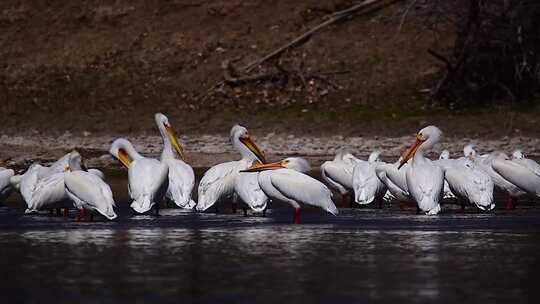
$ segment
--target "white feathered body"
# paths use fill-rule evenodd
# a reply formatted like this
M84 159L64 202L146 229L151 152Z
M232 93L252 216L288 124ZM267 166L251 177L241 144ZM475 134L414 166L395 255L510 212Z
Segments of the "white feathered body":
M353 181L355 196L355 202L362 204L368 204L376 200L382 199L387 190L386 186L379 178L376 173L376 168L379 162L372 163L365 161L360 161L354 166L353 175Z
M174 202L178 207L189 209L193 209L196 204L191 198L193 189L195 182L195 176L192 167L181 160L173 158L164 158L163 161L168 165L168 180L169 182L166 197Z
M12 184L11 186L10 180L14 175L14 171L11 169L0 168L0 202L3 202L9 196L13 189Z
M439 213L441 209L440 202L443 198L444 178L444 172L442 168L434 164L429 159L415 159L406 172L406 177L407 187L410 194L414 199L422 211L429 215L434 215Z
M285 168L281 169L259 172L258 177L259 185L266 195L273 200L279 200L290 204L295 208L300 208L299 203L320 207L324 210L334 215L338 214L338 210L332 200L332 193L326 186L317 180L307 175L291 169Z
M66 172L64 178L66 193L69 198L73 201L74 205L77 209L85 209L98 212L107 218L111 220L117 217L116 213L114 211L115 204L112 192L108 184L105 183L98 175L83 171L74 171L72 172Z
M235 182L240 170L247 169L250 162L243 160L233 161L219 164L212 167L205 173L199 184L198 191L198 200L196 208L197 210L202 211L206 210L219 201L229 198L234 194Z
M341 194L344 194L348 192L353 189L353 174L355 162L351 160L347 161L339 159L325 162L321 165L321 174L325 182L331 187L337 191Z
M268 198L262 189L260 188L258 180L258 173L254 172L241 172L236 178L234 184L234 191L242 201L250 207L253 211L258 212L262 212L266 207L268 202Z
M495 207L493 195L494 183L488 174L478 168L472 161L464 159L457 159L445 164L445 178L453 194L454 194L459 198L467 201L483 210L491 210Z
M35 212L47 206L48 206L65 201L68 199L65 189L64 180L64 172L52 174L38 180L32 193L31 194L30 204L25 212L28 213Z
M474 162L479 168L490 176L494 184L494 186L501 190L509 193L513 197L517 197L521 196L525 194L525 192L515 185L507 180L497 172L493 169L493 163L496 158L492 153L490 155L482 157L478 157L474 159Z
M168 167L166 164L155 159L142 157L132 162L128 170L129 187L128 188L130 196L133 200L131 206L136 212L141 213L149 211L153 206L161 201L166 193L168 185Z
M516 159L512 160L498 159L494 159L492 163L492 168L506 180L515 185L524 191L533 195L540 196L540 166L535 161L528 159Z

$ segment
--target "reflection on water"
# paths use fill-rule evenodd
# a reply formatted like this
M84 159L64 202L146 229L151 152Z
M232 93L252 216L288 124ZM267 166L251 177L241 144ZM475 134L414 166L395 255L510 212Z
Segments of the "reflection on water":
M218 299L248 303L257 300L271 302L281 298L293 299L297 302L331 302L335 300L376 300L393 303L404 297L411 302L434 300L450 303L459 302L506 301L519 297L532 299L539 295L533 279L538 274L540 238L536 233L449 231L364 231L359 227L341 229L331 225L267 225L259 227L179 228L79 229L0 232L0 259L2 298L20 301L92 302L98 299L111 302L185 301L212 302Z
M113 222L105 221L76 223L74 213L68 218L44 215L22 216L22 204L13 200L13 206L0 208L0 303L96 303L275 303L279 301L299 303L378 302L386 303L409 302L449 303L535 302L540 293L535 280L540 270L540 208L533 204L523 204L518 210L508 211L499 208L493 213L479 213L469 210L465 215L445 205L445 212L436 218L415 214L414 208L402 213L396 206L387 206L384 210L369 208L340 210L338 218L315 209L304 208L303 225L291 225L291 208L270 208L267 217L226 214L196 213L179 209L161 209L161 216L133 216L129 208L125 180L117 177L111 180L119 208L119 218Z

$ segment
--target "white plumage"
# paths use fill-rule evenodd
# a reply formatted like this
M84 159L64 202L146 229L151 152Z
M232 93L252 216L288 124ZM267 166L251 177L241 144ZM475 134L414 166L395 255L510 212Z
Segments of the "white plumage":
M157 212L160 202L163 198L167 190L168 184L168 168L167 164L151 158L144 157L137 152L129 141L120 137L112 143L110 153L122 162L128 169L128 192L133 201L130 206L138 213L144 213L150 210L155 206Z
M492 165L493 169L504 178L504 179L517 186L522 190L528 193L536 196L540 196L540 165L531 159L525 158L521 151L514 151L512 160L500 157L492 160Z
M360 160L355 157L351 154L346 152L339 152L332 161L328 161L324 162L321 166L321 174L325 182L331 187L337 191L341 194L344 195L353 189L353 175L354 167Z
M482 210L490 210L494 209L495 205L493 201L493 191L494 185L489 175L477 167L472 160L464 158L457 159L445 159L437 161L437 164L444 168L445 172L445 180L449 186L450 190L460 199L475 205Z
M162 137L164 147L161 156L161 161L167 164L168 168L168 180L169 182L166 197L174 202L178 206L182 208L190 209L194 208L196 204L191 198L193 189L195 182L195 176L192 167L185 162L185 156L183 150L177 141L171 126L167 117L161 113L157 113L155 116L155 121ZM177 159L172 149L174 148L181 159Z
M206 210L212 206L217 202L231 197L235 191L235 185L238 175L240 171L246 169L256 160L263 163L266 161L265 156L252 140L250 135L247 129L238 125L234 125L230 133L230 138L233 148L241 154L242 159L238 161L227 162L213 166L206 172L199 183L198 192L198 200L196 209L200 211ZM251 207L260 204L251 200L260 198L256 193L251 194L246 192L259 192L257 185L250 185L249 183L239 182L236 186L238 188L246 185L249 187L240 191L242 196L242 200Z
M67 196L73 201L75 207L80 210L85 209L91 211L97 211L111 221L117 217L114 211L115 203L113 199L113 195L109 185L106 184L100 176L80 170L72 171L71 169L64 172L64 182Z
M355 195L355 202L362 204L368 204L376 200L382 200L387 190L386 186L377 175L376 170L377 165L382 163L379 158L381 151L373 151L367 161L358 161L354 167L353 176L353 184Z
M295 210L294 222L299 224L300 218L300 203L319 207L328 212L334 215L338 215L338 210L332 200L332 193L326 186L317 180L301 172L306 170L310 167L305 160L300 158L288 158L277 163L261 165L253 165L246 171L251 172L259 172L258 177L259 186L270 199L289 203Z
M12 184L11 186L10 180L14 175L14 171L11 169L7 169L0 167L0 203L7 199L7 198L11 193L13 189Z
M412 157L412 161L406 173L407 190L416 202L420 210L429 215L436 215L441 211L440 202L443 196L444 178L444 173L443 169L435 164L424 156L424 152L436 144L440 139L442 132L436 126L429 126L419 131L416 137L416 142L408 151L401 163L402 165Z
M256 212L260 212L264 211L267 206L268 198L264 192L260 187L258 181L258 173L246 173L248 172L239 174L235 179L234 186L234 191L243 202L249 206L252 210Z

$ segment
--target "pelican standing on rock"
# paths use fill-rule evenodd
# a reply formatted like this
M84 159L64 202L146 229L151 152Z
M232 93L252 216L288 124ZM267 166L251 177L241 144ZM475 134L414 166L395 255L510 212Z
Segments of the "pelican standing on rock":
M112 192L110 188L96 171L92 173L81 170L80 163L74 158L70 158L69 165L65 168L64 177L64 181L65 191L69 199L73 201L74 206L80 211L77 220L84 219L85 210L92 212L96 211L110 220L114 220L117 216L113 208L116 206L114 201ZM90 218L93 219L92 213Z
M195 176L192 167L186 163L186 157L182 147L177 141L176 137L167 117L160 113L155 113L155 121L163 140L163 151L161 155L161 162L167 164L169 169L168 177L169 183L166 195L167 198L175 202L176 205L182 208L193 209L196 204L191 198L192 193L195 182ZM180 158L181 159L176 158L172 148Z
M119 138L113 142L109 152L121 162L128 170L128 188L129 194L133 201L130 206L138 213L144 213L149 211L155 206L156 215L159 215L159 204L165 195L168 187L168 174L169 172L167 164L151 158L144 157L137 152L129 141L123 138Z
M416 137L416 141L403 158L398 168L401 168L412 157L412 161L406 173L406 180L409 193L415 200L420 210L429 215L436 215L441 211L440 202L443 196L444 178L444 172L442 168L436 165L430 160L424 156L424 153L438 143L442 135L442 131L435 126L428 126L419 131Z
M290 204L295 209L293 221L296 225L300 223L300 203L319 207L328 212L334 215L338 215L338 210L332 200L332 193L326 186L317 180L303 173L309 171L310 167L306 160L299 158L288 158L278 162L267 164L255 164L241 172L258 172L258 179L259 185L266 195L273 200L283 201Z
M206 172L199 183L198 192L198 201L196 207L197 211L205 211L219 201L227 198L233 196L236 182L240 171L248 168L255 161L262 163L266 163L266 158L264 154L253 141L251 136L247 129L239 125L234 125L230 132L230 138L233 148L241 154L242 160L228 162L219 164L212 167Z

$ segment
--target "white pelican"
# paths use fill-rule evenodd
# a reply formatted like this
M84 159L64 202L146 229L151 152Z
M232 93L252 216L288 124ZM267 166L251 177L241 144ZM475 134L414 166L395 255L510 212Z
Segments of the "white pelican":
M133 201L130 206L138 213L144 213L150 210L155 206L156 216L159 212L159 204L165 195L168 187L168 168L167 164L152 158L144 157L137 152L129 141L123 138L118 138L112 144L109 152L121 162L128 170L128 192Z
M14 170L10 169L7 169L0 167L0 203L4 201L9 196L13 189L12 184L11 186L10 180L14 175Z
M520 150L517 150L513 152L511 160L500 157L493 160L492 165L493 169L502 176L502 177L526 192L533 195L540 197L540 165L533 160L526 158Z
M264 192L260 187L258 181L258 173L245 173L239 174L236 178L234 185L234 191L243 202L247 205L255 212L263 212L263 216L266 209L267 205L269 199ZM247 216L247 209L244 208L244 215Z
M175 135L167 117L160 113L155 113L155 120L163 140L163 151L161 155L161 162L166 163L169 169L168 177L169 181L169 185L167 190L166 197L175 202L176 205L182 208L193 209L196 204L191 198L192 193L195 182L195 176L192 167L186 163L186 156L180 144L178 143ZM174 148L180 159L176 159L173 149Z
M441 211L440 202L443 196L444 178L444 173L442 168L436 165L430 160L424 156L425 151L434 146L440 139L442 135L442 131L438 128L434 126L428 126L419 131L416 137L416 141L413 146L409 149L400 164L399 169L412 157L412 161L406 173L406 180L409 193L414 199L421 210L429 215L436 215Z
M341 198L343 206L352 204L348 193L354 190L353 181L353 175L354 167L360 160L350 153L342 151L337 154L333 160L324 162L321 166L321 174L324 181L332 188L341 194Z
M504 153L499 151L496 151L486 155L478 156L472 145L467 145L464 149L465 156L473 160L474 162L479 168L490 176L493 182L495 187L507 193L508 197L506 207L506 209L514 209L517 204L517 199L526 193L514 184L503 177L498 172L494 170L493 165L494 160L498 159L501 160L507 160L508 156Z
M378 164L382 163L379 157L381 153L380 151L375 151L370 154L368 161L358 161L353 170L353 184L355 196L355 202L362 205L371 203L375 200L379 201L381 208L382 204L382 200L387 190L386 186L376 174L376 168Z
M278 162L267 164L255 164L241 172L259 172L258 177L259 186L270 199L289 203L295 209L294 214L294 224L300 224L300 203L316 206L334 215L338 215L338 210L332 200L332 193L326 186L317 180L305 174L301 173L309 170L309 164L303 158L288 158Z
M116 206L114 201L112 192L109 186L103 180L97 172L98 170L93 173L80 170L80 159L70 158L69 163L64 172L64 179L65 191L69 199L73 201L74 206L81 212L78 217L78 221L84 218L84 211L88 210L92 212L97 211L111 221L117 217L113 208Z
M217 202L233 195L235 186L240 170L246 169L256 160L262 163L267 162L264 154L253 141L250 134L247 129L239 125L234 125L230 132L230 138L233 148L241 154L242 159L238 161L233 161L219 164L212 167L206 172L199 183L198 192L198 201L196 207L197 211L202 211L206 210Z
M29 197L28 207L24 213L34 213L47 206L64 202L68 199L65 189L64 180L64 171L56 172L60 169L60 165L65 165L64 169L69 166L69 161L80 170L81 163L81 155L76 151L72 151L64 156L52 166L48 168L39 165L31 166L27 175L23 175L21 181L21 192L24 198Z
M386 163L382 162L378 163L375 169L377 175L383 184L385 184L388 189L392 199L392 197L398 200L400 209L404 210L408 202L409 203L414 202L414 200L409 193L406 180L406 173L408 169L409 165L405 163L403 164L401 169L398 169L402 161L403 157L401 157L394 163ZM419 213L418 207L417 212Z
M456 197L452 192L450 189L450 188L446 179L444 181L444 193L443 198L448 199L456 198ZM436 161L436 163L442 162L441 163L445 162L445 160L449 160L450 158L450 152L447 150L443 150L440 155L439 157L439 161Z
M448 186L451 193L461 200L473 204L482 210L490 210L494 209L495 205L493 201L493 191L494 185L489 175L482 170L470 159L462 157L457 159L451 159L448 157L434 162L445 170L445 181ZM462 203L462 209L465 207Z

